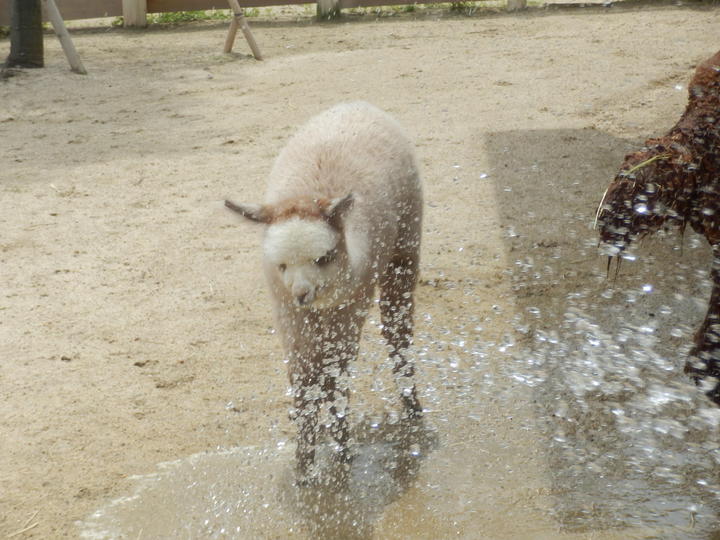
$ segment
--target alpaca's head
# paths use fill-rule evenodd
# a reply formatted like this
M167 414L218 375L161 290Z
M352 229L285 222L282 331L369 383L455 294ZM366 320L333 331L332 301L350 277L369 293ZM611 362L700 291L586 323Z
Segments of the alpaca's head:
M351 276L343 226L344 218L353 206L353 195L335 199L294 199L274 205L239 205L226 201L226 206L253 221L265 224L267 228L263 245L264 258L267 271L272 272L271 281L283 287L296 306L321 309L331 307L343 301Z

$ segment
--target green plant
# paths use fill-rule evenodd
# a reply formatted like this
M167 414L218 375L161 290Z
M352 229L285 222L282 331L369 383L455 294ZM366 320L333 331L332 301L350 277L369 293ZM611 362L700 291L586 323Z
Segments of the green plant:
M9 36L10 34L10 27L8 26L0 26L0 38L5 38Z
M197 11L184 11L149 14L147 18L149 24L175 24L206 20L224 20L232 18L229 10L201 10Z
M470 16L474 14L478 7L476 2L460 1L451 3L450 7L450 11L464 14Z

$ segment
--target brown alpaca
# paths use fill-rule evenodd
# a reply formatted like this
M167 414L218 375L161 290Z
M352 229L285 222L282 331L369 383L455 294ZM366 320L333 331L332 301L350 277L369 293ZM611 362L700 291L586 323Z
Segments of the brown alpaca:
M674 225L683 230L689 224L697 233L704 235L712 248L713 256L711 275L713 286L708 310L704 322L695 335L695 343L684 370L698 383L709 378L714 387L706 393L715 403L720 404L720 51L698 66L689 87L689 102L682 117L664 137L647 140L642 149L627 156L617 175L609 187L599 207L600 241L610 249L611 256L620 254L636 239L651 234L664 227Z

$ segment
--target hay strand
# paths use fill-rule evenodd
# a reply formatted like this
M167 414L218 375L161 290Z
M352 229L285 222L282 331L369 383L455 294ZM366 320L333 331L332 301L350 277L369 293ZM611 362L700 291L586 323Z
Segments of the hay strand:
M32 523L37 516L40 510L35 510L25 522L20 529L12 533L7 535L6 538L13 538L18 536L33 529L39 525L39 522Z
M638 170L645 167L650 164L656 161L663 159L668 159L672 156L669 154L658 154L638 164L626 171L621 171L621 174L628 176L632 174Z
M13 533L9 534L6 538L12 538L20 535L31 530L39 525L39 522L35 522Z

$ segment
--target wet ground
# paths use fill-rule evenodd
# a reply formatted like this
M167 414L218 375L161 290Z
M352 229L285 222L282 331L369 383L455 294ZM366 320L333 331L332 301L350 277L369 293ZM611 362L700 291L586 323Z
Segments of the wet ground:
M715 538L719 530L720 492L718 437L719 411L686 378L678 376L694 331L704 315L709 253L700 236L671 233L645 244L609 272L589 231L592 221L581 203L598 187L580 183L577 170L562 171L547 182L531 182L528 177L549 178L544 156L562 140L568 153L589 155L588 171L608 166L603 155L590 156L590 148L624 148L627 143L589 130L493 133L483 145L494 170L507 167L517 173L482 180L493 190L500 216L507 212L514 220L500 233L510 259L499 298L511 298L480 309L481 282L437 272L420 287L447 290L463 300L454 317L435 320L431 307L421 310L415 353L428 418L416 441L392 412L394 383L383 379L390 371L373 320L360 362L353 372L354 385L371 389L353 396L356 458L348 491L338 491L332 485L308 490L294 486L292 476L292 438L282 438L265 447L240 447L165 464L155 474L137 480L134 494L103 507L80 527L86 537L206 538L450 538ZM569 201L561 210L531 204L547 188ZM521 157L509 160L504 148L526 147Z

